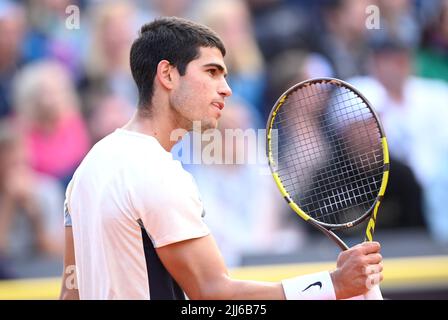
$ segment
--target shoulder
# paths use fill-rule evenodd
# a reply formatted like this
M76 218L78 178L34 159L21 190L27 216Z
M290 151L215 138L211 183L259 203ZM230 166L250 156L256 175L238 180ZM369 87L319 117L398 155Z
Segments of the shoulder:
M169 194L178 193L183 191L186 192L190 190L196 191L196 184L192 175L183 168L181 163L177 160L174 160L168 156L155 159L151 156L146 158L147 161L141 161L139 166L141 170L133 170L132 177L139 181L141 186L146 191L148 186L152 186L152 192L161 195L162 193Z

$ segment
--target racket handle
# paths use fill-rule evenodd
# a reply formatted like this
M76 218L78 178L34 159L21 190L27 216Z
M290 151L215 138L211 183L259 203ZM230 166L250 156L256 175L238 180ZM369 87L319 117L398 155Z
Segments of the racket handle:
M376 285L370 289L365 295L364 293L364 299L367 300L383 300L383 298L379 285Z
M344 300L383 300L382 294L380 290L379 285L375 285L375 286L371 288L368 292L363 295L361 295L355 296Z

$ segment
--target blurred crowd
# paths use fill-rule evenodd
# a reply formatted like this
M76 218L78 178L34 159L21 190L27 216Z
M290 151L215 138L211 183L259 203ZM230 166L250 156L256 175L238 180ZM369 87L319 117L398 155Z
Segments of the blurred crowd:
M137 92L129 69L129 50L140 26L159 16L185 17L208 25L222 37L227 49L225 61L229 71L228 81L234 94L227 105L219 129L244 128L264 128L268 114L277 97L293 84L311 77L336 77L352 83L370 100L381 118L390 144L391 176L377 229L398 228L422 228L435 242L448 244L448 214L444 202L448 195L448 0L143 0L130 1L82 0L0 0L0 279L16 276L7 264L15 259L39 256L62 257L63 231L63 204L65 188L78 164L94 143L127 122L137 103ZM271 177L252 165L185 165L197 180L207 213L205 217L230 267L241 265L244 255L255 253L285 253L297 251L306 242L309 231L287 207L276 190Z

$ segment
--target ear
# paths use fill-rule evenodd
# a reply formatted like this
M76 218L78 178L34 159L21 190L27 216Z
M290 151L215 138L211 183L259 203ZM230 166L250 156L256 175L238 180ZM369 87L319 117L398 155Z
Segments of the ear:
M177 69L166 60L162 60L158 63L156 76L162 86L163 87L169 90L173 88L174 73L175 73Z

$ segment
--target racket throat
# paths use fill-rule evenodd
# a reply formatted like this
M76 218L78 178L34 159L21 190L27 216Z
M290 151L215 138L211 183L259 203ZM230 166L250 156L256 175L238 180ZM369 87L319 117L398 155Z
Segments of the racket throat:
M340 248L343 251L350 249L333 231L327 229L315 222L311 220L307 221L309 222L322 232L330 239L336 243Z

